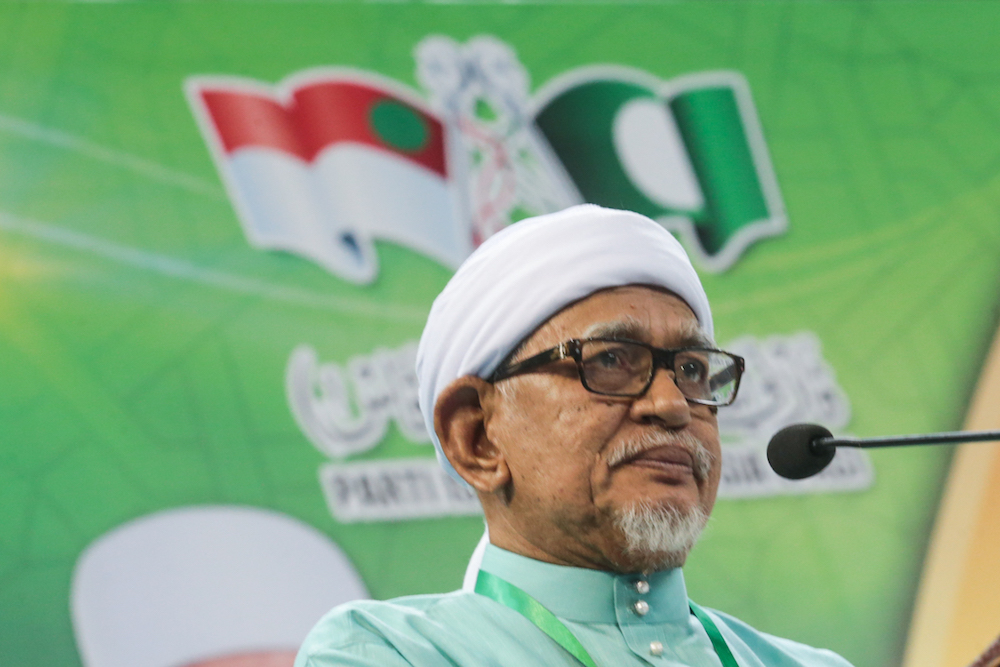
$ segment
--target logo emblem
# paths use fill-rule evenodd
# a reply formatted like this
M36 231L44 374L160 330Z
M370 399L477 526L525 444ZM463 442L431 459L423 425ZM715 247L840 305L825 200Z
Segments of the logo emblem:
M197 76L186 80L186 93L249 240L254 247L292 252L315 262L333 274L363 285L379 274L375 240L398 243L453 268L492 234L523 218L586 202L643 212L679 235L698 266L708 271L724 271L756 240L781 233L788 223L748 85L738 72L705 72L664 81L642 71L616 66L582 67L559 76L531 95L528 73L507 44L484 35L463 44L442 36L429 36L416 46L417 78L425 94L373 73L343 68L320 68L297 73L275 85L231 77Z

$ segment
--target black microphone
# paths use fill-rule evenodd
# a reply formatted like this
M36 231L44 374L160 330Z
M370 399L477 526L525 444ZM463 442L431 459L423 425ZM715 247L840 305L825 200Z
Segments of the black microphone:
M915 435L867 438L834 438L829 430L817 424L794 424L780 430L771 438L767 451L767 459L773 470L780 476L794 480L803 479L817 474L827 467L834 457L836 447L873 448L910 445L945 444L969 442L1000 441L1000 431L949 432Z

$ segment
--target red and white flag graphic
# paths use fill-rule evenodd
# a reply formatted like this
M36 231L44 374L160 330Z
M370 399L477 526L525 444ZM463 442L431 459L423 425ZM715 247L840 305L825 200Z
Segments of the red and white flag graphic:
M455 268L473 249L468 224L458 212L449 182L444 125L415 94L397 84L348 70L320 70L301 75L274 88L249 80L219 77L198 77L187 80L186 91L251 243L257 247L286 250L306 256L338 276L363 284L374 279L378 270L374 238L400 243Z

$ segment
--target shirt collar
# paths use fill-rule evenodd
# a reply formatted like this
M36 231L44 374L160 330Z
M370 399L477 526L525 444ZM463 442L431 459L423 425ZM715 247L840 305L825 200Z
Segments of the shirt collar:
M646 576L639 574L617 574L605 571L556 565L525 557L489 544L485 550L480 568L522 589L558 617L572 621L599 623L615 623L626 617L637 623L687 623L690 612L684 579L680 568L654 572ZM645 601L647 612L635 613L635 603ZM636 583L641 581L648 582L648 592L643 593L644 587Z

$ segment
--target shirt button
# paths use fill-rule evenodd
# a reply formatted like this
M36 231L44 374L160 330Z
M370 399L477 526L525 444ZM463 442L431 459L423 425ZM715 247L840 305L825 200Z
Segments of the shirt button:
M662 643L658 641L652 641L649 647L651 655L656 656L662 656L664 648Z
M640 600L635 602L633 606L633 610L637 615L642 616L646 615L650 608L648 603L644 600Z
M648 593L650 589L649 583L644 580L639 580L634 583L635 590L640 594L643 595Z

